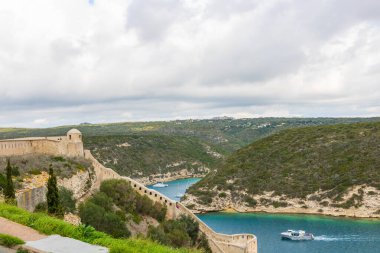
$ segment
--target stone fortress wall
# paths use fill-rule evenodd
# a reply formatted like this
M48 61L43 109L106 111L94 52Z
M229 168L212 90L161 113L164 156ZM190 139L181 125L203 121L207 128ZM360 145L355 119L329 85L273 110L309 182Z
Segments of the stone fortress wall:
M199 225L201 232L205 234L208 240L213 253L257 253L257 238L251 234L241 234L229 235L217 233L209 227L181 203L174 201L154 190L148 188L142 184L128 177L121 176L113 170L105 167L95 159L89 150L83 150L82 134L77 129L72 129L63 137L30 138L6 140L0 140L0 156L22 155L36 153L52 155L81 156L92 161L95 173L95 180L89 192L80 199L80 201L88 197L99 188L102 181L109 179L122 179L128 181L133 188L142 195L146 195L155 202L158 202L166 206L168 210L166 216L169 219L175 219L182 214L188 215L196 221ZM17 197L20 204L29 206L31 203L24 203L29 199L34 199L32 195L35 194L37 200L41 196L40 190L33 190Z
M66 136L50 137L43 137L21 138L16 139L0 140L0 156L10 156L32 154L61 155L70 156L70 157L77 156L84 156L82 137L82 135L77 129L73 129L68 132Z

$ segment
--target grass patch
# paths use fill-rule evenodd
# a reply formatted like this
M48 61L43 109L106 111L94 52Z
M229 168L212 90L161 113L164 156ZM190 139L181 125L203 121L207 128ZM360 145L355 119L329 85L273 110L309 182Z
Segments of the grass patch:
M4 246L8 248L9 248L13 247L17 245L21 245L25 243L24 241L16 237L4 234L0 234L0 245Z
M145 239L116 239L104 233L100 232L89 226L75 226L58 219L42 213L30 213L22 209L9 205L0 203L0 216L32 228L40 232L48 235L57 234L75 239L92 244L100 245L109 248L111 253L133 253L137 252L142 253L182 253L199 252L191 249L173 249Z

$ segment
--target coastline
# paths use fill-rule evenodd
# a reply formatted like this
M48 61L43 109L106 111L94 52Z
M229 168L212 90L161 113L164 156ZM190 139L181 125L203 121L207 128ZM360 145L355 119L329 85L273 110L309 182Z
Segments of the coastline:
M332 214L322 213L316 212L318 213L310 212L285 212L281 211L277 212L265 211L239 211L235 209L231 209L229 208L227 209L218 211L214 211L198 212L198 214L220 213L239 214L260 214L291 215L306 215L322 217L338 218L349 219L362 220L375 221L380 222L380 217L364 217L352 216L340 215L336 214L336 215Z
M257 210L240 210L236 208L230 207L225 209L206 209L208 210L200 209L191 209L192 212L196 214L222 213L239 214L250 214L248 213L256 214L260 213L267 214L302 215L324 216L327 217L341 218L354 219L363 220L380 221L380 214L378 215L374 214L369 216L361 215L356 215L344 214L336 212L316 212L311 210L309 211L299 211L298 208L285 210L274 210L274 208L261 208Z
M135 178L133 179L145 185L150 185L154 184L158 182L168 182L181 179L194 178L202 178L208 173L193 173L186 170L182 170L177 173L176 172L172 173L161 174L157 174L147 177Z
M380 220L380 191L372 187L364 186L355 186L346 193L340 203L344 203L360 190L363 192L363 198L360 205L353 205L347 208L337 205L330 199L326 198L322 201L329 204L321 205L319 201L312 198L314 196L319 196L318 192L307 196L307 199L291 198L286 198L286 196L273 196L273 192L265 192L260 195L255 195L251 196L251 200L255 200L254 205L251 205L242 198L238 199L232 197L231 192L227 192L221 197L218 191L209 203L203 203L194 195L187 193L182 201L187 206L195 213L217 212L238 213L252 213L291 214L305 214L338 217L342 217L366 219L376 219ZM239 192L239 196L247 196L245 192Z

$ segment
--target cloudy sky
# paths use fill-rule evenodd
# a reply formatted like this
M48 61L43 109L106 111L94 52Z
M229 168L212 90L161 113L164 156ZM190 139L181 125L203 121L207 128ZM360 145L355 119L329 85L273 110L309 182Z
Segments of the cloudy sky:
M299 116L380 116L380 0L374 0L203 0L0 0L0 126L17 126L40 127L87 122L104 122L204 118L222 115L238 117Z

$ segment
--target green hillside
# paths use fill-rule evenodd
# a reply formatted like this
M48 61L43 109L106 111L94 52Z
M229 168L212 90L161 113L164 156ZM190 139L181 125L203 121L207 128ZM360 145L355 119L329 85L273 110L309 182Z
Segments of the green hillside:
M329 197L339 202L343 193L351 186L364 184L380 189L380 122L370 123L341 124L329 126L319 126L289 129L257 141L246 147L239 150L229 157L218 171L210 174L191 188L189 192L194 195L206 197L211 195L215 186L221 191L230 190L238 199L241 190L251 195L274 191L274 195L285 195L289 197L305 198L306 196L319 190L326 191L320 198Z
M152 135L123 135L121 136L92 136L85 138L85 146L91 150L94 156L106 166L111 168L121 174L136 177L148 176L159 173L159 168L161 168L161 172L164 173L181 169L187 169L196 173L203 173L198 170L204 167L209 167L213 168L223 159L215 155L222 153L224 155L224 151L217 146L204 142L197 138L192 137L180 136Z
M369 122L379 120L379 118L269 118L231 119L184 120L153 122L132 122L101 124L85 124L36 129L0 128L0 139L34 136L44 136L65 135L70 128L77 128L83 133L85 148L92 150L96 158L103 162L107 166L113 168L121 174L135 177L151 175L159 172L157 167L161 167L162 172L173 171L184 169L196 170L204 166L214 169L223 158L217 157L210 152L215 152L225 156L255 141L285 129L309 126L329 125L338 123ZM180 166L167 167L165 166L184 161ZM125 142L130 144L130 147L119 146Z
M35 136L44 136L65 135L68 130L74 127L80 130L83 134L85 138L91 136L127 135L134 134L144 135L145 134L156 134L170 136L180 136L195 137L207 142L215 144L230 152L236 150L261 138L284 129L305 126L322 125L343 123L364 122L379 121L379 118L249 118L245 119L215 119L193 120L160 121L154 122L131 122L100 124L85 124L47 128L0 128L0 139Z

